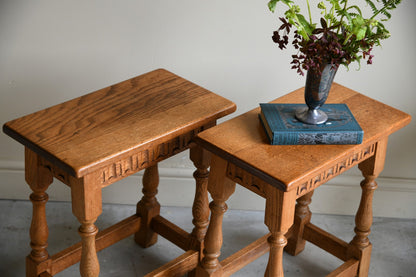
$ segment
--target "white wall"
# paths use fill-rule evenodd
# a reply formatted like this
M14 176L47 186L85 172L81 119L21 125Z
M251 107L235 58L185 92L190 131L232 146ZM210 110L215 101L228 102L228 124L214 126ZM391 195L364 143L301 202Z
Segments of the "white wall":
M277 17L269 12L265 1L249 0L178 0L174 1L160 0L81 1L25 0L0 0L0 124L12 119L104 87L157 68L163 67L235 102L239 108L234 116L257 106L259 102L269 101L302 86L305 82L289 66L291 52L279 50L271 40L271 34L278 24ZM416 20L412 13L416 8L416 1L405 1L394 13L393 18L387 25L392 34L391 38L383 43L383 47L375 50L374 66L365 66L358 72L353 65L349 72L342 68L337 74L335 81L415 116L416 95L414 91L416 86L415 70L416 58L414 50ZM413 141L416 136L416 125L414 120L408 127L391 136L385 169L379 181L380 190L375 199L375 214L383 216L416 217L416 148ZM27 198L28 191L23 180L23 147L2 133L0 137L0 198ZM343 177L342 184L334 182L317 191L313 204L318 212L339 213L353 213L356 209L349 204L359 196L357 170L353 170L347 177ZM161 187L162 204L190 205L166 193L173 187L166 184L173 183L183 186L182 194L192 199L191 163L182 155L161 164L162 186L167 186L165 195ZM137 176L127 180L124 188L118 190L116 197L108 190L105 202L134 203L139 189L135 184ZM240 190L231 200L231 208L263 209L264 203L255 196ZM70 196L62 186L55 186L50 193L51 199L68 200ZM346 201L340 206L339 201L327 202L323 198L337 199L341 193Z

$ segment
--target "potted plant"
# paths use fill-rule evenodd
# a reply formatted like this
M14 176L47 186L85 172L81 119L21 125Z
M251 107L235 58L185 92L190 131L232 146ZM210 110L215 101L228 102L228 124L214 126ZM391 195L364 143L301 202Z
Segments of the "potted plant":
M320 13L319 25L312 17L310 2L317 2L306 0L308 12L307 17L303 14L300 7L292 0L272 0L267 3L270 10L274 13L279 2L288 8L280 18L281 26L273 34L272 38L280 49L285 49L289 42L289 36L293 35L292 44L297 52L292 57L292 66L301 76L307 70L307 76L305 90L305 101L309 108L296 112L296 117L304 123L313 124L321 124L327 120L327 116L319 108L325 101L337 70L340 65L348 66L355 61L360 66L363 59L368 64L372 64L373 58L372 51L374 46L379 46L381 40L388 38L390 34L383 23L391 18L390 11L394 9L400 4L401 0L358 0L353 1L343 0L327 0L319 2L316 7ZM363 12L369 13L367 17Z

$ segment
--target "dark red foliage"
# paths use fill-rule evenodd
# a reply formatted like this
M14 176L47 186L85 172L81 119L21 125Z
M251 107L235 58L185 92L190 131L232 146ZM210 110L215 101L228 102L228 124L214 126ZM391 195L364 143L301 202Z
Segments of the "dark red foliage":
M326 64L332 64L335 68L341 64L348 65L353 61L362 59L356 54L350 54L359 52L357 47L368 50L362 52L362 58L367 59L367 63L371 65L373 56L370 54L373 45L362 41L359 46L355 43L349 43L356 38L352 36L349 41L344 41L346 36L343 32L339 35L332 30L339 26L333 26L328 28L325 20L321 18L321 28L316 28L309 37L309 40L306 40L295 31L292 45L299 51L297 55L292 55L292 69L296 69L299 74L304 75L303 70L313 70L320 74L324 68ZM280 18L283 24L273 34L273 41L278 44L279 49L285 49L289 42L288 36L290 32L292 25L283 18Z

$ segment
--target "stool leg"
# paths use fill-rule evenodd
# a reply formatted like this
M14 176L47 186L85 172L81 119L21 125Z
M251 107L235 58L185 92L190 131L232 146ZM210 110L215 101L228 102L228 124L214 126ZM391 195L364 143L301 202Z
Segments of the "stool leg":
M95 237L98 232L98 228L94 224L95 220L81 220L81 225L78 231L81 238L82 249L81 253L80 270L80 275L83 277L98 277L100 271L98 258L96 252L95 241Z
M142 188L143 195L142 199L138 202L136 211L137 215L141 217L141 226L139 231L135 235L135 240L137 244L144 248L149 247L157 242L157 233L152 230L150 225L152 218L160 214L160 205L156 198L157 190L159 183L159 179L158 168L157 164L145 169L143 177L143 190Z
M48 195L45 191L53 181L52 173L44 167L40 166L41 158L36 154L27 148L25 150L25 179L33 192L30 196L30 199L33 205L33 211L30 232L31 241L30 245L32 249L26 260L26 276L30 277L37 276L48 268L38 268L41 263L45 264L45 262L50 258L47 250L48 242L47 243L49 232L46 218L45 207L48 200Z
M287 243L286 237L285 236L285 232L279 232L271 231L271 236L267 239L270 246L269 259L264 277L284 277L283 268L283 250Z
M264 277L284 277L283 268L283 250L287 243L285 235L291 226L293 225L295 208L296 196L295 190L287 192L280 191L276 188L270 186L267 188L266 197L265 224L267 225L271 233L271 234L268 240L270 247L269 258L267 267Z
M222 269L218 259L219 258L223 239L222 230L222 224L223 216L227 208L225 201L231 196L235 189L235 183L226 178L226 172L227 162L216 156L213 156L212 161L208 184L208 189L213 199L209 206L211 210L211 217L205 239L205 243L204 256L201 262L196 269L196 276L204 277L205 276L222 276Z
M375 155L361 163L359 167L365 179L361 182L362 194L360 204L355 219L356 226L354 230L356 234L350 244L348 252L350 256L357 258L360 262L358 273L358 277L368 276L368 274L370 263L372 246L368 238L371 231L371 227L373 218L372 201L374 192L377 187L375 180L381 172L383 170L386 150L387 146L387 139L384 140L379 142L378 141Z
M196 146L190 149L190 158L193 162L196 168L196 170L193 175L195 179L196 183L195 197L192 208L193 220L194 227L191 233L190 238L190 243L189 248L196 250L202 250L203 246L203 242L206 233L209 220L208 189L207 191L208 183L208 179L209 173L208 169L210 162L210 154L205 150L199 146ZM202 258L202 255L199 256Z
M297 203L295 209L295 215L292 236L288 240L287 246L285 247L285 251L290 254L294 256L298 255L298 254L304 250L305 246L306 240L303 239L303 234L305 225L310 222L312 214L309 208L309 204L311 203L312 196L314 191L312 191L297 199Z
M80 275L83 277L99 277L100 268L95 245L95 238L98 231L97 227L94 224L98 217L102 211L102 205L101 184L96 183L96 177L87 175L81 179L77 179L71 176L69 181L71 188L72 209L73 213L81 224L79 230L79 234L81 238L81 246L82 244L80 267Z

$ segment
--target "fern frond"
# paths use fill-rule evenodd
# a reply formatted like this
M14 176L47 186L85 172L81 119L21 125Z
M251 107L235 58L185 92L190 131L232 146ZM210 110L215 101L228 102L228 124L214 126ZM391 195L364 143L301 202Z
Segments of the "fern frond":
M383 14L386 18L387 19L382 19L385 21L391 18L391 14L387 11L390 10L397 8L397 5L401 3L401 0L382 0L383 6L383 7L375 12L373 9L373 14L372 18L374 18L379 14ZM370 0L365 0L368 3L373 1ZM376 0L379 1L381 0Z
M376 6L372 0L365 0L365 1L370 7L373 13L373 15L378 13L379 11ZM380 0L376 0L378 1ZM384 1L386 0L382 0Z
M382 0L384 8L385 7L387 7L387 9L391 10L397 8L397 4L398 5L400 4L402 0Z
M362 13L359 7L355 5L351 6L346 9L349 11L351 9L355 9L358 13L358 14L362 16ZM354 14L350 12L348 12L351 14Z
M351 25L353 24L353 17L355 16L351 16L351 14L347 12L348 11L341 9L343 10L337 10L337 15L341 17L342 19L342 17L346 17L350 26ZM342 25L342 22L341 23Z
M337 10L341 9L340 3L339 0L329 0L330 4L331 2L332 7L333 7ZM343 2L342 0L341 2Z
M352 17L351 18L359 17L357 16L363 16L361 14L355 13L350 13L348 14Z
M382 20L382 21L386 21L390 19L391 19L392 16L391 15L388 11L387 13L387 10L382 11L379 13L381 13L387 18L383 19Z
M378 31L379 30L386 30L385 26L383 26L385 25L380 22L377 22Z
M325 15L325 19L326 19L331 22L331 25L335 26L340 24L340 23L339 19L334 15L329 13Z

